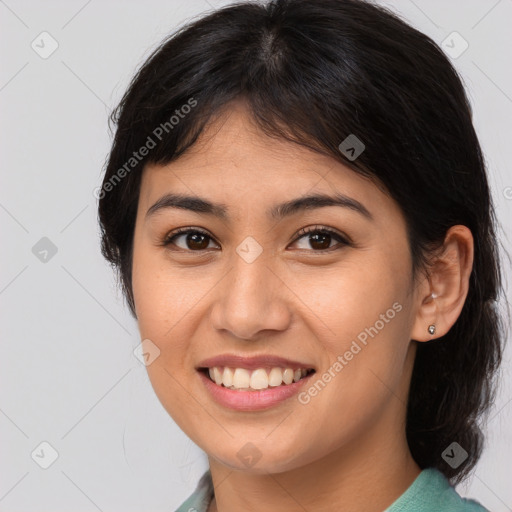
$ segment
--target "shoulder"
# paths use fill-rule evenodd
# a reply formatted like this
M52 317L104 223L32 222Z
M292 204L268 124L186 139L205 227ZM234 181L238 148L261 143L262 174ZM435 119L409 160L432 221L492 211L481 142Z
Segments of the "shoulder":
M383 512L491 512L476 501L461 497L449 483L445 476L435 468L427 468L422 471L408 489L389 507ZM208 469L200 479L193 493L180 506L175 512L206 512L213 497L214 490L210 472Z
M207 469L200 479L194 491L178 508L175 512L207 512L208 507L213 497L214 490L211 475L209 470Z
M490 512L478 502L471 499L462 498L450 484L447 478L438 470L434 468L426 468L420 474L403 495L398 498L385 512Z

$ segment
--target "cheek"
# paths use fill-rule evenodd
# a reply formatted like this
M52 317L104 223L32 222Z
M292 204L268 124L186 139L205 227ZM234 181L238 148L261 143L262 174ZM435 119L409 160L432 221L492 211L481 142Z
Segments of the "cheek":
M393 261L380 254L379 258L358 258L357 264L346 261L343 266L322 274L303 274L300 279L301 297L311 311L306 315L311 319L309 327L316 335L316 339L322 341L324 373L317 376L326 384L317 386L320 391L312 390L311 402L331 404L333 410L350 411L352 419L346 423L363 421L376 412L389 398L391 391L399 388L404 378L404 367L409 344L410 320L408 313L411 306L407 294L409 283L409 275L398 267ZM320 427L330 429L327 424Z
M195 276L195 279L188 271L171 272L169 263L166 259L163 251L142 245L135 244L134 250L132 280L133 291L139 327L142 336L164 339L165 334L171 335L173 325L190 310L201 295L202 281Z
M161 353L155 363L146 368L152 381L157 378L157 372L169 372L182 378L195 378L194 363L198 360L190 341L197 337L197 329L208 313L205 309L208 305L207 298L208 291L212 289L218 281L218 276L213 273L206 275L197 268L173 267L163 251L141 245L139 251L135 245L134 251L132 284L137 315L137 319L141 340L148 339L157 345ZM167 381L166 387L179 389L179 384ZM163 375L164 380L169 380L169 375Z
M138 326L141 340L148 339L157 346L160 352L157 358L146 367L149 379L156 395L165 409L181 428L187 432L189 428L190 418L198 414L197 403L191 399L187 388L188 378L196 378L189 352L189 341L192 335L191 331L199 300L204 293L198 286L190 286L191 281L180 273L169 272L169 263L155 249L134 246L132 283L137 315Z
M310 310L309 316L316 325L315 331L320 332L324 340L333 340L328 344L334 349L342 349L343 345L378 322L378 328L383 326L382 322L391 318L391 322L386 322L383 331L390 331L389 326L400 316L396 310L401 307L392 305L399 302L403 309L409 280L409 276L399 270L394 263L381 254L377 257L366 254L354 254L354 257L348 258L339 265L323 269L308 270L288 276L288 282L292 283L300 299ZM381 321L381 314L386 317Z

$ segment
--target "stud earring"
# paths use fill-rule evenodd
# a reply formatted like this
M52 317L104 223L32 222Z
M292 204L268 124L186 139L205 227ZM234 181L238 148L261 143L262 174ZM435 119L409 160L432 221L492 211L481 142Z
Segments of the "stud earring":
M428 329L429 334L433 335L434 333L435 335L436 329L436 328L434 324L433 324L429 326Z

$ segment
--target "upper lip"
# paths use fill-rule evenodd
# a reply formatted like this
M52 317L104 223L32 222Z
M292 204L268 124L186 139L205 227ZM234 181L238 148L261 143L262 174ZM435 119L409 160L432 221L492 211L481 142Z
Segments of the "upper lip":
M304 368L307 369L314 368L312 364L290 360L282 357L271 355L263 355L248 357L230 354L223 354L200 361L196 369L218 367L243 368L249 370L254 370L259 368L272 367L290 368L295 370Z

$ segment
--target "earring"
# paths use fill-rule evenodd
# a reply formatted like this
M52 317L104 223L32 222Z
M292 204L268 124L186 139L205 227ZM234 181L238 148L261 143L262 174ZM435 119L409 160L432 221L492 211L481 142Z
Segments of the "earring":
M428 329L429 334L433 335L434 333L435 335L436 329L436 328L434 324L433 324L429 326Z

